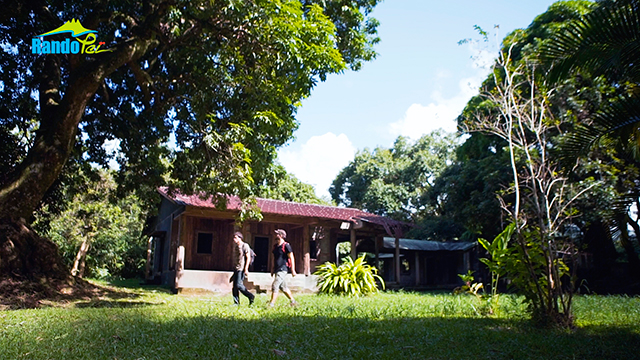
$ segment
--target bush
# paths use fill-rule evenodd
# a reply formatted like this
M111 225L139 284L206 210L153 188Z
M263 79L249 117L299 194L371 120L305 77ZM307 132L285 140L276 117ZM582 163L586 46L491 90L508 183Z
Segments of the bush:
M122 197L116 196L116 186L111 173L101 172L100 181L87 181L82 191L70 188L65 190L70 194L75 194L65 210L51 219L46 236L56 243L65 262L70 270L73 266L82 243L88 244L89 248L84 255L80 257L79 267L85 269L78 272L78 276L103 279L125 277L140 277L144 275L147 246L147 239L142 236L145 214L140 200L132 194Z
M319 276L318 283L319 293L355 296L365 295L378 292L378 287L377 280L384 289L384 281L377 273L377 269L365 263L364 260L364 255L353 261L350 257L346 257L343 263L339 266L333 263L329 262L322 264L314 274Z

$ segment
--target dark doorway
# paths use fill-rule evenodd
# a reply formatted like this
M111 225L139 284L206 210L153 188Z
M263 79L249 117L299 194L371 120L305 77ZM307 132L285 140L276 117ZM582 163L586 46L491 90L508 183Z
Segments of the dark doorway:
M254 239L254 251L256 255L253 265L253 271L258 272L268 272L269 241L269 237L259 236L255 236Z
M165 238L164 234L160 236L155 237L156 241L154 252L152 259L153 263L151 269L150 268L152 278L155 278L156 275L161 275L163 271L164 262L165 242Z
M164 236L155 239L158 239L158 243L156 245L156 260L158 264L158 267L154 266L155 270L160 273L161 273L161 275L164 270L164 247L165 241Z

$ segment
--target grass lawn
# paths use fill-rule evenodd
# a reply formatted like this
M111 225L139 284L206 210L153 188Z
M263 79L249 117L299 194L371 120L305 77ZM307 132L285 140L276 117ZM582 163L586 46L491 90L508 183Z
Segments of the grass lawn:
M477 314L478 300L469 296L455 296L443 293L385 293L365 298L346 298L309 295L298 295L298 308L291 308L283 295L275 308L266 309L267 295L259 295L254 306L249 308L244 297L242 306L234 307L230 296L192 296L172 295L162 288L126 288L127 297L75 302L62 307L50 307L33 310L0 311L0 359L333 359L640 359L640 297L582 296L575 299L575 307L578 329L571 331L535 329L527 322L521 300L511 296L502 296L499 312L489 317Z

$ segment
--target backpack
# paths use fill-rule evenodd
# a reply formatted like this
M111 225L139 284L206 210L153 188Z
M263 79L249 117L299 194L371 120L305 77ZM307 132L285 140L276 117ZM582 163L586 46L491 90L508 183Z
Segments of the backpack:
M288 273L289 272L291 272L291 260L288 256L288 254L286 250L286 245L288 244L287 242L283 242L282 247L282 251L285 255L286 259L285 263L287 268Z
M252 266L254 262L256 255L256 254L249 246L250 255L249 266Z
M249 264L249 266L252 266L254 262L256 255L256 254L253 250L248 243L244 243L248 245L250 257Z

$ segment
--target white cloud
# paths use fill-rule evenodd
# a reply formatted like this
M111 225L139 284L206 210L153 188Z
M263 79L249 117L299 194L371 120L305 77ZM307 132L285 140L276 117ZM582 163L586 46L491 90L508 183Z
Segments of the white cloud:
M389 132L395 136L401 135L416 139L439 128L449 132L456 132L457 124L455 120L460 114L470 98L478 93L479 86L486 78L494 62L497 51L488 44L481 42L471 42L468 48L472 60L469 66L476 72L473 76L462 79L458 82L457 94L450 98L444 98L439 91L433 92L431 96L432 101L427 105L415 103L409 106L403 118L389 125ZM451 79L451 72L441 69L436 72L436 79Z
M355 155L356 149L345 134L336 135L330 132L323 135L311 137L307 142L301 145L299 150L294 150L285 148L279 151L279 161L285 167L287 171L293 174L303 182L313 185L318 196L329 196L328 189L336 176L342 168L348 165Z
M390 131L395 136L401 135L416 139L439 128L449 132L455 132L457 124L455 120L461 112L469 99L476 94L482 78L478 77L468 78L460 80L458 94L451 98L447 99L443 98L439 92L434 92L431 97L433 101L427 105L413 104L407 109L404 118L401 119L389 125Z
M396 136L401 135L416 139L439 128L449 132L456 132L457 124L455 120L461 113L469 99L478 93L479 86L489 73L495 59L495 53L489 49L480 47L474 43L468 48L472 55L472 60L470 67L474 69L476 73L471 77L459 80L457 94L450 98L444 98L440 92L433 92L431 96L432 102L427 105L414 103L407 109L403 118L389 125L390 132ZM437 79L447 78L449 74L445 71L439 70L436 74Z
M439 79L446 79L451 77L451 72L447 69L439 69L436 73L436 78Z
M500 50L502 41L499 32L499 26L495 25L491 32L490 30L491 35L485 38L467 39L466 43L466 47L469 52L472 61L470 65L471 68L484 70L484 72L477 74L486 76L493 65Z
M482 50L479 54L474 60L473 67L481 70L481 74L486 75L490 73L491 67L495 64L496 58L496 53L491 51L486 50Z

